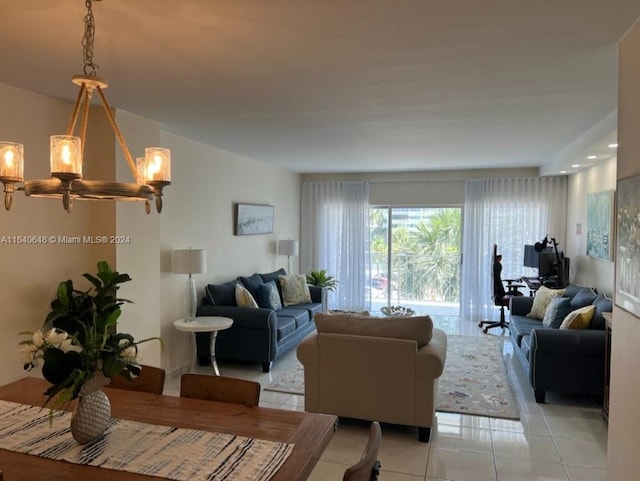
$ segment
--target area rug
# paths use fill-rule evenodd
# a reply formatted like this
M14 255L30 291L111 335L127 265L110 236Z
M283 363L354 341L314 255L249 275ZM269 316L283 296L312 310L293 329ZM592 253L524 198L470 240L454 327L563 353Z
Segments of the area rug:
M507 375L502 353L501 339L491 336L466 336L448 335L447 357L444 372L439 379L436 409L442 412L450 412L511 419L519 419L518 410ZM302 365L298 364L284 373L263 389L272 391L304 395L304 373Z

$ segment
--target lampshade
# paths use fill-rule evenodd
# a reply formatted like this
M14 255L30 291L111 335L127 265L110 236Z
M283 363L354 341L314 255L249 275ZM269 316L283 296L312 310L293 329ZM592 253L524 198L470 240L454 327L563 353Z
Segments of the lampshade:
M172 272L180 274L198 274L206 272L206 254L204 250L200 249L186 249L182 250L173 250L173 259Z
M282 256L299 256L299 240L292 240L288 239L286 240L278 240L278 254Z

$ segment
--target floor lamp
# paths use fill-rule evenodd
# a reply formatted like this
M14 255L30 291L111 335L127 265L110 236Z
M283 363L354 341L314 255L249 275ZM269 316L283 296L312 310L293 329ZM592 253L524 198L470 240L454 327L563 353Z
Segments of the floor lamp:
M299 256L299 241L287 239L288 240L278 240L278 254L282 256L286 256L288 260L288 264L287 273L291 275L291 256Z
M190 320L194 320L197 306L197 298L195 282L191 274L198 274L206 272L206 255L204 250L200 249L186 249L184 250L174 250L173 255L172 272L179 274L188 274L185 292L184 304L185 310L185 319Z

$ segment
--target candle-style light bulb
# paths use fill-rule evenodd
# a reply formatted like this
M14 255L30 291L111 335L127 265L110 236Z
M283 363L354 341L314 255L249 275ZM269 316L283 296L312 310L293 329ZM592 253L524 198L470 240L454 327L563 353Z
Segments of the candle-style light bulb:
M71 178L76 179L82 177L82 159L81 138L73 136L60 135L60 136L51 136L50 147L51 176L61 178Z
M8 149L5 153L4 158L5 165L8 169L13 167L14 155L15 155L13 151Z
M0 181L5 182L5 181L18 182L23 180L23 145L18 143L0 141Z
M71 152L69 146L66 144L62 146L62 150L61 155L63 163L67 165L71 163Z
M170 158L170 150L168 149L156 147L145 148L145 156L147 160L147 177L149 181L166 183L170 182L170 167L171 163Z

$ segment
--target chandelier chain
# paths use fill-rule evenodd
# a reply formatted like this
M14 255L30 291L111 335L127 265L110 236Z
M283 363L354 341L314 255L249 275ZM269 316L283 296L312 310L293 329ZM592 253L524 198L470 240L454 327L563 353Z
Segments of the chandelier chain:
M92 0L86 0L85 3L87 9L87 13L84 18L84 35L82 40L84 63L84 74L87 75L96 76L99 66L93 62L95 29L95 22L92 9Z

